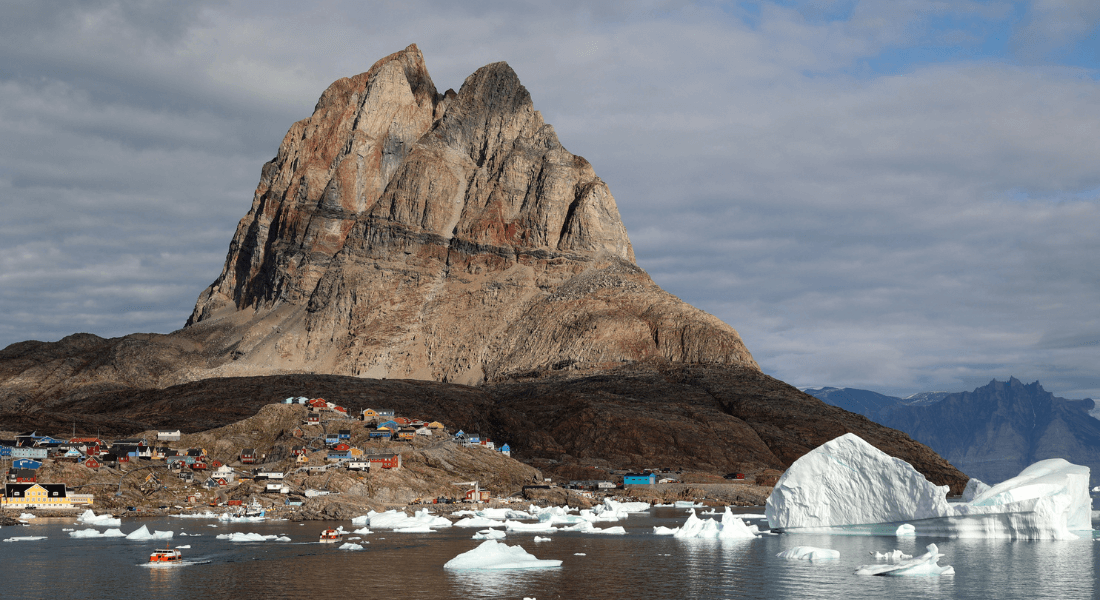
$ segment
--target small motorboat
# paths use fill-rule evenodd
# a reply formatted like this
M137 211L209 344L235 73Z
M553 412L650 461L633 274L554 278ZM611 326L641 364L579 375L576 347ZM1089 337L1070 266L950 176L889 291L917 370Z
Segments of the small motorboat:
M327 529L322 531L319 538L319 543L336 543L343 540L344 535L345 534L335 529Z
M149 562L154 563L178 563L182 561L182 556L178 549L170 549L167 545L165 549L156 549L150 556Z

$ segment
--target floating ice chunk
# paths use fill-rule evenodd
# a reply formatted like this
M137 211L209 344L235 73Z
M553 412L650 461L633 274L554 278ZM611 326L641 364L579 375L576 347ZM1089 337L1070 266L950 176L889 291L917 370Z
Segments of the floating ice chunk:
M185 513L170 515L171 517L180 518L186 518L197 519L201 518L206 519L217 519L220 515L211 511L207 510L207 511L199 513L183 514Z
M492 540L487 540L474 549L459 555L444 564L445 569L459 570L482 569L487 570L545 568L560 567L562 560L541 560L528 553L519 545L511 546Z
M672 531L671 535L678 538L706 538L729 539L746 539L755 537L758 533L755 526L749 526L733 515L729 508L727 507L720 521L709 519L700 519L693 508L684 525ZM660 535L669 535L668 528L655 528L654 533Z
M945 555L938 552L936 544L928 544L926 553L914 559L904 560L895 564L877 565L863 565L856 571L856 575L903 576L929 576L952 575L956 574L952 566L938 566L938 560Z
M506 537L506 532L501 530L493 529L488 529L477 532L471 539L479 540L502 539Z
M34 541L47 539L47 536L18 536L14 537L3 539L3 542L32 541Z
M65 532L71 532L75 530L71 528L70 528L63 528L62 531Z
M765 513L772 529L789 529L900 522L911 520L950 516L954 513L946 500L947 486L935 486L905 461L889 456L850 432L812 450L794 462L780 478L767 501Z
M1051 511L1064 515L1066 529L1077 531L1091 531L1091 499L1088 492L1090 469L1084 466L1074 465L1063 459L1056 458L1036 462L1023 470L1019 475L996 485L976 495L973 501L961 507L972 513L988 507L1019 507L1035 500L1035 511Z
M896 530L895 535L899 537L908 536L916 536L916 530L914 526L910 524L901 524Z
M235 532L228 534L220 534L215 539L226 540L233 542L256 542L275 541L286 542L291 541L289 537L274 535L266 535L250 532L248 533Z
M150 533L146 525L142 525L142 526L124 537L129 540L139 541L154 540L163 540L170 539L174 536L172 531L157 531Z
M69 531L69 536L73 538L98 538L121 537L127 537L120 529L115 528L113 529L108 529L101 533L95 529L88 529L72 531Z
M975 497L983 493L990 488L990 486L974 478L969 479L961 496L961 500L964 502L969 502L973 501Z
M612 526L614 527L602 528L593 528L587 531L589 533L603 534L616 535L622 535L626 534L625 528L621 526Z
M507 520L504 523L506 530L510 532L552 532L557 530L552 524L546 523L524 523Z
M357 551L363 550L365 548L362 545L348 542L350 543L345 543L338 547L339 550Z
M78 517L78 522L98 526L102 526L121 527L121 519L112 516L108 514L100 515L96 515L93 510L87 510Z
M586 556L586 553L574 553L574 556Z
M175 549L189 549L192 547L189 545L180 545L175 547L177 548Z
M352 532L353 533L363 535L368 535L372 533L368 528L364 527L363 528L357 529Z
M18 517L19 520L25 520L38 518L34 514L30 513L21 513Z
M653 533L656 535L672 535L676 534L679 530L679 528L670 528L662 526L655 526L653 529Z
M873 552L873 554L876 560L885 561L892 563L898 563L904 560L908 560L913 558L912 555L904 554L900 549L895 549L894 551L885 553Z
M494 519L477 516L472 517L466 517L454 523L452 526L466 528L484 528L488 527L499 526L500 522Z
M838 550L820 548L808 546L797 546L778 553L776 557L787 559L812 560L830 560L839 559L840 555Z
M435 531L430 526L424 525L418 525L418 526L399 528L394 529L393 531L399 533L434 533Z
M433 515L426 509L418 510L412 518L402 511L393 510L380 513L372 511L364 517L358 517L352 521L352 525L367 525L379 529L407 529L427 527L433 529L452 527L451 521L443 517Z
M546 537L534 536L533 541L537 543L544 542L552 541L552 538Z

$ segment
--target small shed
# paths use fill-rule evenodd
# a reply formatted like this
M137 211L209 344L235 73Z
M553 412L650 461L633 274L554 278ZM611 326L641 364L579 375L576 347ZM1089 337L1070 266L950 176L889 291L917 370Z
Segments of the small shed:
M242 464L255 464L257 456L256 450L253 448L246 448L241 451L240 460Z

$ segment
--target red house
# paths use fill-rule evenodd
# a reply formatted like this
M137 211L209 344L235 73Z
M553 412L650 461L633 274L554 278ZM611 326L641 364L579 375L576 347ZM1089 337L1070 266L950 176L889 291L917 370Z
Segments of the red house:
M335 451L342 452L350 450L351 446L349 444L341 442L342 443L337 444L334 449Z
M406 426L410 424L411 420L405 417L396 417L393 419L399 426Z
M95 458L88 457L84 462L84 466L88 468L95 469L99 469L101 465Z
M242 450L240 457L241 464L255 464L257 455L255 449L251 448L247 448Z
M401 468L401 454L377 454L375 455L370 455L369 460L372 470L375 468L392 469Z
M307 416L307 423L312 424L316 424L320 423L320 417L319 415L314 413Z
M205 462L197 460L191 466L192 470L207 470L207 465ZM121 462L121 457L120 460Z
M303 446L296 446L291 449L294 456L302 456L306 454L306 448Z

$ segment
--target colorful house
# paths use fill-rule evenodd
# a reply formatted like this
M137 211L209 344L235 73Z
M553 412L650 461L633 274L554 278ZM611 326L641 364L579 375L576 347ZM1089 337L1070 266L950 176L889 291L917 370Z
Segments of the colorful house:
M242 464L255 464L257 456L256 450L253 448L246 448L241 451L240 460Z
M500 452L506 456L510 457L511 451L509 444L505 444L500 447Z
M4 487L3 496L0 500L0 507L12 509L44 508L55 509L73 508L92 504L93 498L91 494L69 494L66 485L62 483L55 484L31 483L6 483Z
M629 473L624 476L623 485L652 485L656 483L656 474L652 473Z
M401 467L401 454L378 454L369 456L370 468L396 469Z

